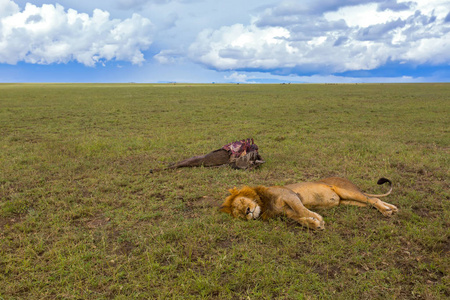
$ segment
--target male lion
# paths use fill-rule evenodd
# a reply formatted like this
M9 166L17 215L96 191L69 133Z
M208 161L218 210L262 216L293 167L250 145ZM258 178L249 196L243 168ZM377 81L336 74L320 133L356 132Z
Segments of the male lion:
M265 186L250 187L246 186L239 190L235 188L230 190L231 195L226 198L220 210L231 215L236 218L241 218L249 220L260 218L265 219L282 214L298 222L302 225L312 229L320 230L324 230L324 222L322 216L309 210L309 208L328 208L336 206L340 204L362 206L372 206L379 210L384 216L390 216L398 211L397 207L382 201L377 198L386 196L390 194L392 190L392 182L385 178L380 178L376 184L389 183L390 189L387 193L379 195L374 195L361 192L358 187L346 179L337 177L332 177L317 181L292 184L284 186L263 187Z

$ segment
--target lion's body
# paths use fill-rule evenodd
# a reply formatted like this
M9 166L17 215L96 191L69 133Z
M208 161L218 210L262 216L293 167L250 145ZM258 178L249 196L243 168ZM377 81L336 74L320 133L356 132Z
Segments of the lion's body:
M337 177L332 177L313 182L306 182L287 185L283 187L278 186L268 187L259 186L257 187L245 187L240 190L236 189L230 190L231 195L227 197L221 208L222 211L230 214L234 217L247 219L268 218L283 214L292 219L309 228L316 229L324 229L324 225L323 218L318 214L309 210L315 208L328 208L340 205L340 204L362 206L372 205L379 210L384 216L389 216L398 211L395 206L382 201L377 197L384 197L391 193L392 187L386 194L378 195L367 194L360 191L358 187L346 179ZM391 184L389 180L383 178L378 181L379 185L387 182Z

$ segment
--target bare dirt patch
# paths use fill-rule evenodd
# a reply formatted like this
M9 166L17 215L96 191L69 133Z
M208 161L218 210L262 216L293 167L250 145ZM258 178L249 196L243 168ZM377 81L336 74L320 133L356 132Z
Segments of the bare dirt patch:
M4 227L13 225L21 222L26 218L26 214L17 214L11 217L4 217L0 216L0 229L4 229Z
M105 225L110 221L110 218L102 217L101 218L97 218L89 221L86 223L86 226L91 229L93 229L104 226Z

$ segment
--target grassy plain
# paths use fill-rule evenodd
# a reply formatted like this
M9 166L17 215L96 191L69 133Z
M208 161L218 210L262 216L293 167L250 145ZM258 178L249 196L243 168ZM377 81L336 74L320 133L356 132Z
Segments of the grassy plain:
M449 148L450 84L294 85L262 85L0 84L0 299L379 299L448 299L450 295L450 241ZM400 214L388 219L372 208L342 207L320 211L326 222L326 231L312 233L285 218L248 222L235 220L217 210L229 188L245 185L271 185L318 179L327 176L346 176L369 193L383 192L375 183L382 175L394 181L394 192L384 200L399 206ZM249 172L223 168L194 168L148 174L150 170L184 158L213 151L229 141L254 137L266 162L261 169Z

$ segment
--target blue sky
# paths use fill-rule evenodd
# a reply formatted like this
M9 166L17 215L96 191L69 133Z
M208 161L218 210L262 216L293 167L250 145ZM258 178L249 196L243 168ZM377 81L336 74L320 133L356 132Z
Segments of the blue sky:
M98 0L94 1L44 0L38 1L0 0L0 82L188 82L192 83L227 82L253 83L264 82L350 83L375 82L450 82L450 0L296 0L277 1L265 0Z

